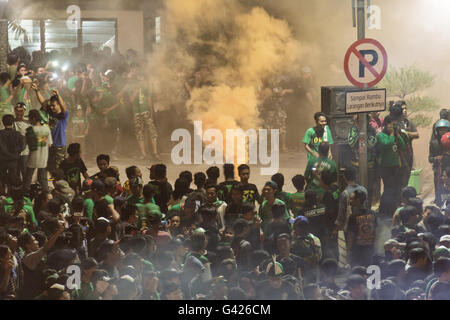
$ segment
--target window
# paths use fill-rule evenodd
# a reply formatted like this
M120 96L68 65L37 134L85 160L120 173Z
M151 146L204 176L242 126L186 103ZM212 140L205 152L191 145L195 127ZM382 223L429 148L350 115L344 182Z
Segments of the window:
M46 51L57 50L69 51L73 48L78 46L78 30L74 29L70 29L67 27L66 20L45 20L45 47Z
M91 43L94 49L102 49L106 46L111 48L113 53L115 51L116 39L116 20L83 20L81 32L82 32L82 42L83 46L87 43Z
M37 50L41 50L40 27L40 20L9 20L8 36L9 44L12 50L13 49L20 46L24 46L30 53Z

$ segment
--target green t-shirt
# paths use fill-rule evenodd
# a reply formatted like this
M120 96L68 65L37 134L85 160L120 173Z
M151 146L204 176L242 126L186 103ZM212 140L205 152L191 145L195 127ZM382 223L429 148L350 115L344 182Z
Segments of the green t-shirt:
M0 100L1 98L0 105L0 117L3 117L3 115L10 114L14 114L13 108L11 102L7 103L6 102L6 101L9 97L10 96L8 88L7 88L3 86L1 87L0 88Z
M296 217L300 214L305 202L305 196L304 192L294 192L289 195L288 200L288 210L290 210L294 216L295 217Z
M332 160L326 157L321 157L317 158L311 157L308 162L305 172L305 177L308 182L307 187L306 185L306 190L311 190L316 191L319 201L323 195L324 191L320 184L319 180L314 174L312 168L316 168L319 174L326 170L331 172L337 176L337 167L336 163Z
M179 212L181 212L181 204L182 206L181 202L179 203L174 205L169 208L169 210L173 210Z
M405 144L404 140L399 136L397 140L394 136L391 136L383 132L382 132L377 135L377 144L378 152L377 162L379 166L384 167L397 167L401 165L399 155L399 149L401 150L405 148Z
M104 109L110 108L116 104L117 100L108 90L104 88L101 88L96 90L102 92L102 98L96 103L95 108L95 117L99 120L104 120L105 116L103 113ZM113 121L117 119L117 114L116 110L112 110L106 114L106 119L109 121L107 122Z
M88 198L87 197L84 201L84 215L88 217L90 220L94 220L93 219L94 201L92 199Z
M138 198L133 195L130 195L127 199L127 203L130 204L143 204L144 200L144 197Z
M133 107L133 114L138 114L142 113L147 112L151 109L148 103L148 99L150 95L149 90L145 88L140 88L140 89L135 99L132 103ZM134 92L134 87L133 90Z
M138 209L138 219L137 224L138 228L140 228L148 226L147 217L150 212L154 210L159 211L160 211L160 207L159 206L155 204L150 202L151 203L144 203L146 204L141 203L137 203L136 205Z
M31 100L31 90L28 91L24 88L22 88L19 92L17 102L22 102L26 105L27 109L25 113L27 115L30 110L33 109L32 103Z
M316 131L316 127L310 128L306 131L305 135L302 141L305 144L309 145L309 146L313 151L318 152L319 147L322 142L329 142L327 143L332 144L334 143L330 129L328 125L326 125L325 128L324 132L322 136L319 136ZM313 157L309 152L307 154L308 160Z
M72 91L75 86L76 82L78 81L78 77L74 76L73 76L69 78L67 82L67 86L70 91Z
M104 197L108 204L109 205L113 204L114 203L114 199L110 196L109 195L105 195L105 197Z
M23 210L25 211L26 215L25 219L25 223L29 222L33 224L34 227L37 227L38 225L37 219L36 219L32 203L30 199L26 197L24 197L24 201ZM11 213L10 212L14 207L14 203L13 199L10 197L6 199L5 200L3 211L7 214Z

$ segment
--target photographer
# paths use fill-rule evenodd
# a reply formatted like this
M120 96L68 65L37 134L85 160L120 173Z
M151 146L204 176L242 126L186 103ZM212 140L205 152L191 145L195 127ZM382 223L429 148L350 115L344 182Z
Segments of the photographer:
M384 187L383 193L381 199L379 213L386 217L391 218L400 200L401 184L399 179L400 169L402 165L400 160L399 151L405 149L405 143L400 134L400 130L395 124L394 119L390 116L386 116L384 123L384 128L382 132L377 135L377 163Z

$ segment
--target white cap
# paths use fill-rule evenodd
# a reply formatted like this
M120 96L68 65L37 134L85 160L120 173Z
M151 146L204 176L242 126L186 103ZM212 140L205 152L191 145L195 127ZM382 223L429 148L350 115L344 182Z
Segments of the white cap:
M445 235L441 237L439 242L441 243L444 242L450 242L450 235Z

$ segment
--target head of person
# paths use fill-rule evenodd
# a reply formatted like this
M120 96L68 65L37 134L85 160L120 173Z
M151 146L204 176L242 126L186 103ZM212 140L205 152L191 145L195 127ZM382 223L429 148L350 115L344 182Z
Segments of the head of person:
M330 148L328 143L326 142L322 142L319 146L318 152L320 157L328 157L329 149Z
M267 267L266 272L267 275L269 280L269 286L274 289L280 289L282 286L282 276L284 275L284 271L283 267L280 263L275 261L276 262L270 262Z
M346 284L347 288L350 292L351 297L356 300L365 300L366 298L366 290L367 286L366 279L364 279L361 275L355 274L353 274L348 277Z
M250 177L250 167L246 164L241 164L238 168L238 174L242 183L247 183Z
M346 167L344 173L345 182L348 184L352 183L356 181L356 169L352 167Z
M231 189L231 198L233 203L242 203L243 197L243 185L240 183L233 185Z
M303 216L300 215L295 218L293 222L293 226L295 235L305 235L309 233L309 221L307 217Z
M278 188L278 191L281 191L284 185L284 175L280 173L276 173L271 177L271 181L273 181L277 184Z
M132 179L131 179L129 184L130 186L130 191L132 195L139 198L142 197L143 189L143 182L141 178L140 177L136 177Z
M125 171L126 173L127 178L130 180L133 178L137 177L141 177L142 179L142 174L140 169L137 166L133 165L134 166L127 167Z
M39 249L39 243L33 235L28 232L27 232L20 234L18 238L18 245L26 252L33 252Z
M375 289L374 296L375 300L396 300L397 296L397 290L398 292L397 286L394 282L390 280L384 279L385 280L381 280L379 289Z
M402 116L403 112L403 110L402 105L403 101L397 101L389 108L389 112L390 112L389 116L396 121Z
M291 238L290 234L286 233L282 233L284 234L279 234L276 239L276 244L278 252L281 256L285 257L289 256L291 247Z
M327 117L324 113L320 112L318 112L314 114L314 119L316 123L316 127L321 130L324 130L326 125L327 125Z
M389 135L394 132L394 128L396 120L395 122L394 118L390 115L386 117L385 117L383 125L384 127L384 132Z
M303 293L306 301L307 300L323 300L323 296L321 292L320 288L318 284L312 283L314 284L310 284L306 285L303 289Z
M162 300L183 300L183 293L180 285L178 284L172 283L167 285L163 288L163 290L161 296Z
M108 167L109 169L110 161L110 156L105 154L101 154L97 156L96 161L98 167L100 171L100 172L104 172Z
M183 218L189 219L189 218L193 217L196 211L196 202L194 199L190 198L189 198L187 199L186 200L183 209Z
M97 254L97 260L100 261L104 262L109 265L114 266L118 265L120 261L121 257L121 251L118 245L112 240L107 239L103 242L98 249Z
M206 189L206 194L208 203L215 203L217 199L217 186L215 185L207 185L205 191Z
M233 231L235 235L235 237L240 237L244 238L247 237L250 232L250 227L247 220L242 219L238 219L234 222L233 227Z
M15 105L14 110L15 116L17 121L23 121L25 114L26 110L26 106L23 102L19 102Z
M52 95L50 98L49 103L50 111L54 114L58 114L62 112L62 108L59 102L59 99L57 95Z
M268 181L264 186L262 193L265 198L269 200L273 200L275 197L275 195L278 190L278 184L273 181Z
M102 235L106 237L107 237L111 234L112 230L110 221L107 219L103 217L101 217L96 220L94 226L96 235Z
M5 128L12 128L13 125L15 120L13 115L7 114L2 117L2 122Z
M234 164L230 163L225 163L223 166L223 168L225 179L234 179Z
M292 179L292 183L298 192L300 192L304 190L305 183L305 179L303 175L299 174L297 175L295 175Z
M195 252L204 250L206 248L207 244L205 233L201 231L195 231L191 234L189 242L190 248L190 249Z
M272 213L273 219L275 219L279 220L284 218L286 213L286 206L282 203L278 204L274 204L272 207Z
M202 219L203 223L210 225L210 224L214 224L217 218L217 214L216 209L215 207L208 207L204 206L199 208L199 214Z
M449 118L450 114L448 109L444 108L440 110L440 119L449 120Z
M209 167L206 171L207 176L209 180L214 181L216 182L218 179L220 175L220 169L216 166L211 166L213 167Z
M7 55L7 64L10 66L17 64L21 61L20 60L19 56L15 53L11 53Z
M373 119L379 119L380 113L381 112L370 112L370 117Z
M244 202L241 208L241 210L242 218L248 222L253 222L256 215L256 208L254 204L248 202Z
M361 190L355 190L351 196L350 201L351 206L357 208L364 208L364 204L367 199L367 197L366 193Z
M135 224L137 222L138 218L138 207L134 204L128 204L122 209L121 214L121 220L124 221L125 221L131 224Z
M417 193L414 187L408 186L406 187L404 187L401 192L401 199L403 203L407 203L410 198L413 198L417 196Z
M435 126L435 130L434 134L440 139L443 135L450 131L450 121L447 119L442 119L438 121Z
M154 171L155 175L155 179L160 180L165 179L167 174L167 169L166 165L162 164L157 164L156 166L155 164Z
M322 261L320 265L320 275L322 279L326 282L330 282L333 283L338 271L338 262L334 259L327 258Z
M180 212L179 212L175 210L169 210L168 214L167 215L168 225L170 229L175 229L180 227L180 221L181 223L180 216Z
M446 282L450 282L450 258L444 257L439 257L435 262L433 268L434 273L438 278L439 276L440 281Z
M147 201L153 198L155 194L155 186L152 184L148 183L143 187L143 191L142 193L144 197ZM137 178L133 178L132 180L135 179ZM137 191L136 189L136 193L137 195ZM130 181L131 183L131 180Z
M399 213L400 219L403 225L407 227L412 227L414 226L420 221L421 217L416 207L409 205L408 205L401 209Z
M183 179L188 183L188 189L190 185L193 181L193 177L192 172L188 171L183 171L179 174L179 178L182 179Z
M409 253L409 257L411 265L421 269L425 269L428 265L429 263L429 259L426 251L422 248L413 248Z
M81 155L81 145L78 143L73 143L68 146L67 152L69 156L70 157L76 159L80 159Z
M173 195L174 200L178 200L183 198L182 197L186 195L189 191L189 184L185 178L179 178L175 181Z
M41 122L41 115L39 111L34 109L29 111L29 122L33 125L34 125Z
M91 278L93 273L97 270L98 270L98 262L92 257L88 257L88 258L82 261L81 264L81 268L82 274L85 278L85 279L89 281Z
M194 176L194 183L196 186L198 190L203 189L205 187L206 179L206 175L202 172L196 172Z

